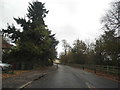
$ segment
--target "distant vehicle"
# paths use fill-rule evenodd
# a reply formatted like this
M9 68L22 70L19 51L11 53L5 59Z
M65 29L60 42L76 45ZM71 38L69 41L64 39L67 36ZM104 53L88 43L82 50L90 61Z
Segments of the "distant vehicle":
M0 68L4 71L9 69L12 65L11 64L3 63L0 61Z
M56 64L60 64L60 60L57 60L57 59L53 62Z

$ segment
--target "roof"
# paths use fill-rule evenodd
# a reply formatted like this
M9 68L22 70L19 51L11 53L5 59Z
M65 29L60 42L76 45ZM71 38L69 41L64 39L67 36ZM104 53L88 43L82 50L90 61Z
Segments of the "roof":
M2 44L2 49L9 49L14 45L7 44Z
M9 44L3 37L2 42L2 49L9 49L14 45Z

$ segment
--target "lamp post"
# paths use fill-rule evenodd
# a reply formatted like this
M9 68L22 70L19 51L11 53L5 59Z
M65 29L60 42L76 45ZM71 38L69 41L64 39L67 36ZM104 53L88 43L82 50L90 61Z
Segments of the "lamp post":
M0 61L2 61L2 43L3 33L4 32L0 31Z
M0 31L0 62L2 62L2 37L3 33L4 32ZM0 89L2 89L2 68L0 68Z

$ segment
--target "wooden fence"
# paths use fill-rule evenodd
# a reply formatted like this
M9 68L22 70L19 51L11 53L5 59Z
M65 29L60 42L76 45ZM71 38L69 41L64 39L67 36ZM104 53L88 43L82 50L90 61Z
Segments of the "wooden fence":
M102 72L115 75L119 75L120 77L120 67L116 66L110 66L106 65L108 66L102 65L88 65L84 64L86 65L76 64L68 64L71 66L78 67L84 70L85 69L89 69L94 71L94 73L101 72Z

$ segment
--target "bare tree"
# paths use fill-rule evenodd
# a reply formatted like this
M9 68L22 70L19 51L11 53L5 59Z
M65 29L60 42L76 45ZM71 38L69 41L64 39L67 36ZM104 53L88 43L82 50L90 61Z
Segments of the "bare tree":
M109 55L113 61L114 61L117 65L119 61L117 61L118 56L120 52L120 1L116 1L111 3L111 8L110 8L102 19L101 22L103 25L103 29L105 30L103 35L102 36L103 40L102 40L104 47L105 48L103 48L107 56Z
M62 40L63 46L64 48L64 52L66 56L68 49L69 51L70 46L67 42L66 40Z
M120 1L115 1L117 2L113 2L111 5L111 9L109 10L108 11L104 17L102 18L101 22L103 25L104 30L107 31L111 31L111 30L115 31L116 34L117 32L117 36L120 36Z

